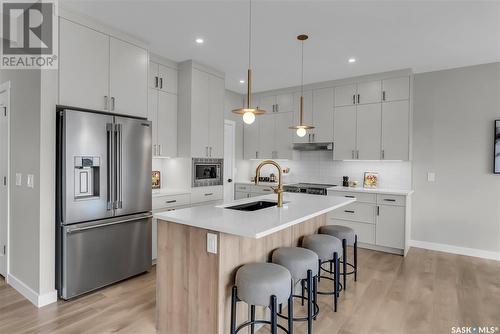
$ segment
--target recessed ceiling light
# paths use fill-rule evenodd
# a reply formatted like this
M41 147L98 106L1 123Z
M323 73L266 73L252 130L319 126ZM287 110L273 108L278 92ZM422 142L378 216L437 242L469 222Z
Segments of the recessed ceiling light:
M196 38L195 42L198 44L203 44L204 42L205 41L201 38Z
M351 63L355 63L356 61L356 59L352 57L348 59L348 62Z
M245 80L239 80L240 84L244 84L245 82Z

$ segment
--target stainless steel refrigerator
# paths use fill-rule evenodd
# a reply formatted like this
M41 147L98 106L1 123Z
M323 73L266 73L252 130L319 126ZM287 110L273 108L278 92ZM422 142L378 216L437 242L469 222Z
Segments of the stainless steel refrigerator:
M60 298L68 299L149 270L152 264L151 253L151 218L152 202L151 194L152 146L151 123L144 119L125 117L111 114L71 109L57 109L57 118L56 213L56 284Z

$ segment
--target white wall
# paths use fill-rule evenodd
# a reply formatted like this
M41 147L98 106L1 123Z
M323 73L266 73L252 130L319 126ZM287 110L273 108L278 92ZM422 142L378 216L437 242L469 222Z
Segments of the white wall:
M493 141L494 119L500 119L500 63L489 64L421 74L415 75L413 132L414 136L414 167L413 180L415 192L413 199L412 239L422 241L495 252L500 252L500 175L492 174L493 156ZM436 172L436 183L427 182L427 172Z

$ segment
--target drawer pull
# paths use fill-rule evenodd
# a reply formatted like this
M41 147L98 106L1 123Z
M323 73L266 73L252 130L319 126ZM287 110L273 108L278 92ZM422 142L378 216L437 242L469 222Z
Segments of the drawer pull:
M384 201L392 202L396 202L396 200L394 199L384 199Z
M354 214L356 212L353 210L344 210L344 212L349 213L350 213Z
M355 196L350 195L346 195L343 197L350 198L355 198Z
M213 195L213 193L205 193L204 196L209 196Z
M272 190L270 189L262 189L262 191L270 192Z
M168 203L174 203L178 201L176 200L169 200L164 203L170 204Z

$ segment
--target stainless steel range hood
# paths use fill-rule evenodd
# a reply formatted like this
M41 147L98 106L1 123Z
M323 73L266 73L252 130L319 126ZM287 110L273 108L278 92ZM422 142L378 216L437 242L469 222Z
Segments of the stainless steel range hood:
M318 143L320 142L317 142L313 143L295 143L293 144L293 148L294 150L303 151L333 151L334 146L333 142L326 142Z

